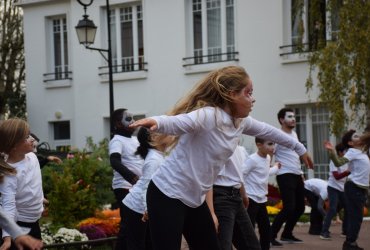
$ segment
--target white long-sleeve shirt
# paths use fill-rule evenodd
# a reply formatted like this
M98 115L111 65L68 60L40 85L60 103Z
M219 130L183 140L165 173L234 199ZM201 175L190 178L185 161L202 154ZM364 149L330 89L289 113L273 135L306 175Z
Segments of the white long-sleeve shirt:
M3 210L0 206L0 227L7 231L12 238L14 239L18 237L18 236L25 235L25 234L21 229L16 223L15 221L10 218L9 217Z
M146 200L146 194L149 183L152 178L153 174L164 161L164 155L159 151L154 149L150 149L145 159L144 165L142 169L143 174L134 186L129 190L129 195L128 193L122 202L129 208L134 211L138 213L144 214L147 209Z
M330 161L329 166L329 171L328 186L329 186L339 191L344 192L344 185L347 179L346 177L342 178L338 180L334 178L333 172L335 172L342 173L348 169L348 164L346 164L340 167L336 167L333 162L334 161Z
M17 170L17 174L14 176L5 176L3 181L0 185L1 198L3 210L7 213L12 220L26 222L34 222L40 219L43 209L43 201L44 197L42 187L42 180L40 166L36 155L33 152L26 154L24 159L16 163L7 163ZM10 235L5 231L3 230L3 237ZM21 228L28 232L30 228Z
M348 168L351 173L348 177L349 181L350 180L357 185L361 187L368 188L369 186L370 163L370 162L369 158L366 153L361 151L361 150L353 148L349 148L348 150L343 157L349 159Z
M121 163L138 176L140 177L142 174L142 169L144 161L140 156L135 154L136 151L139 144L137 137L133 136L130 138L115 134L109 143L109 154L118 153L121 155ZM117 171L113 170L112 188L115 189L120 188L129 189L133 186L121 176Z
M265 157L260 156L257 152L251 155L250 155L243 166L243 176L244 184L248 197L257 203L262 203L267 202L268 186L268 179L270 175L276 174L278 170L278 166L270 167L271 157L268 155Z
M216 185L228 187L240 188L243 182L242 175L242 166L244 163L248 155L244 147L238 145L231 157L226 161L225 166L219 173L215 181L214 185Z
M300 155L304 154L306 151L305 147L296 139L288 136L279 129L265 123L257 121L250 117L238 119L239 125L235 127L233 118L220 108L210 107L205 107L185 114L181 114L174 116L162 116L152 117L157 123L158 127L157 131L166 134L179 135L179 140L176 146L158 170L153 177L153 181L156 185L166 196L180 200L189 207L198 207L204 202L207 191L211 189L219 172L227 160L233 153L238 144L240 135L244 134L255 136L281 144L293 149Z

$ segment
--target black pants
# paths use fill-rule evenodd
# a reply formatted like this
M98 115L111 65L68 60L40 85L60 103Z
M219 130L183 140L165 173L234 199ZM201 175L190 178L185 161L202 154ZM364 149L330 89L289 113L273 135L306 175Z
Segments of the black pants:
M232 243L237 250L261 250L260 245L252 224L241 198L239 190L232 187L217 186L213 186L213 196L214 210L219 222L219 229L218 236L222 250L228 250L232 249Z
M322 230L323 220L323 216L318 209L318 203L319 197L312 192L312 191L305 189L305 196L311 207L310 220L309 234L315 235L319 235L320 234Z
M366 202L366 198L367 190L359 187L351 181L347 181L345 184L345 189L344 189L348 214L347 212L349 218L346 233L347 231L346 242L356 242L360 231L363 219L363 208Z
M181 248L182 234L183 234L191 250L219 250L220 248L213 220L207 205L205 201L201 206L194 208L187 206L178 199L169 198L158 189L153 182L150 182L147 192L147 201L149 221L153 249L158 250L177 250Z
M132 210L123 204L122 208L124 216L121 217L120 230L118 236L118 241L120 241L120 246L119 250L146 250L151 249L150 241L150 237L148 233L148 223L142 221L143 214L138 213Z
M128 189L118 188L120 189L115 189L113 190L116 200L118 206L119 206L120 210L120 214L121 220L124 216L124 210L122 201L129 192L129 190ZM118 237L117 240L115 249L119 250L122 249L126 249L124 248L125 244L124 240L122 237ZM120 222L120 229L118 235L120 235L122 234L121 229L122 231L122 226Z
M39 221L37 220L36 222L28 223L30 222L25 222L17 221L17 224L22 227L26 227L31 229L29 233L27 234L37 239L42 240L41 235L41 230L39 225ZM10 249L11 250L17 250L16 246L12 242Z
M258 203L253 200L250 197L249 201L249 205L247 210L251 221L253 226L257 223L260 237L259 241L261 246L261 250L268 250L270 249L270 245L271 231L270 223L266 207L266 203Z
M283 174L276 177L280 192L283 204L283 209L279 212L275 218L271 227L271 235L273 239L275 239L283 224L286 223L283 231L281 235L283 237L287 237L291 236L294 228L300 217L303 213L305 208L304 195L304 183L301 175L289 174Z

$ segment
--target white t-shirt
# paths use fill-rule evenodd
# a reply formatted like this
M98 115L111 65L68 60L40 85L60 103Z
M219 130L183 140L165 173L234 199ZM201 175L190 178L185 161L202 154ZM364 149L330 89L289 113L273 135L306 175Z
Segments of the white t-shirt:
M269 176L275 174L278 170L278 166L270 167L271 162L271 158L268 154L267 157L262 157L256 152L249 157L246 161L243 167L243 176L244 184L248 197L257 203L262 203L267 202L268 186L268 180Z
M360 186L367 187L369 187L370 162L369 158L366 153L365 153L358 149L352 148L351 148L345 153L344 157L348 159L349 160L348 167L348 168L351 173L348 177L348 179L352 181L354 183Z
M138 213L144 214L147 209L146 200L146 194L148 186L153 174L164 160L163 153L157 150L153 149L149 149L149 151L145 159L144 165L142 171L143 174L138 181L129 191L129 192L123 200L123 203L129 208L134 211Z
M312 192L316 195L321 197L323 199L321 200L326 200L328 198L327 185L327 181L320 179L316 178L312 178L304 181L304 188Z
M138 176L140 177L142 173L142 169L144 161L140 156L135 154L139 145L137 137L133 136L130 138L115 134L111 140L109 144L109 154L118 153L121 155L121 163ZM117 171L113 170L113 174L112 187L114 189L121 188L128 189L133 186L121 176Z
M152 117L157 123L158 127L157 131L166 134L179 135L179 140L177 144L153 177L153 181L160 190L167 196L171 198L178 199L190 207L198 207L204 202L206 193L211 189L216 179L218 174L227 160L233 153L239 141L239 138L242 133L253 136L256 136L283 144L295 150L301 155L306 152L305 147L295 139L287 136L280 130L272 126L249 117L237 120L238 126L236 129L232 117L220 108L209 107L205 107L185 114L181 114L174 116L162 116Z
M244 163L246 159L248 154L245 149L245 148L241 146L237 146L233 154L227 161L224 168L220 171L215 181L214 185L216 185L228 187L240 188L242 183L243 183L242 176L242 166Z
M3 181L0 185L0 190L3 210L9 217L15 221L30 222L35 222L40 219L43 211L43 202L44 196L42 186L42 180L39 162L36 155L33 152L26 154L24 159L16 163L7 163L18 171L15 176L5 176ZM22 227L24 232L28 233L31 229ZM3 237L10 235L3 230Z
M277 144L275 148L275 162L277 162L281 163L281 167L278 171L277 175L279 175L289 173L298 175L302 175L303 173L301 166L299 155L294 151L292 149L280 144ZM287 133L283 131L285 134L297 140L299 140L295 131L292 131L292 133Z
M348 164L346 164L340 167L336 167L332 161L330 161L329 166L329 171L328 186L329 186L339 191L343 192L344 190L344 185L347 179L347 177L342 178L338 180L334 178L333 172L338 172L339 174L342 173L348 169Z

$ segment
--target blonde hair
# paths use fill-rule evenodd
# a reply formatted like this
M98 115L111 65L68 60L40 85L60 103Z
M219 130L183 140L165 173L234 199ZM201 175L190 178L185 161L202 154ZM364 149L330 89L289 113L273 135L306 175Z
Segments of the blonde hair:
M16 170L7 163L6 159L9 154L16 145L24 140L29 132L29 127L28 123L24 120L19 118L13 118L4 121L0 123L0 178L1 181L5 175L12 175L16 174Z
M237 66L228 66L211 72L196 85L194 87L186 96L179 100L179 101L172 110L167 113L170 115L175 115L183 113L187 113L206 106L218 107L223 108L233 102L233 98L231 96L231 92L237 92L242 90L247 84L248 75L244 68Z
M234 110L233 104L234 102L230 92L238 92L247 86L248 82L249 76L243 67L237 66L227 66L210 72L207 76L197 83L189 93L177 102L174 108L167 113L169 115L175 115L184 113L188 113L197 109L208 106L224 108L229 105L232 114ZM153 139L153 144L166 138L166 135L160 135ZM178 137L173 137L169 146L169 148L173 148L176 144L178 140Z

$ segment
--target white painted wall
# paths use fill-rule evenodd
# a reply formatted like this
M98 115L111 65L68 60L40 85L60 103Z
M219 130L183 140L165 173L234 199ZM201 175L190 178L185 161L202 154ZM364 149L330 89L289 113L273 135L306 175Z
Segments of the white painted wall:
M78 43L75 28L83 13L83 8L75 1L64 0L52 1L23 0L19 1L24 11L24 19L26 62L27 106L29 120L32 130L44 141L50 141L48 122L56 120L55 111L63 112L61 120L66 119L71 121L72 146L84 147L86 136L93 136L96 142L108 134L108 127L104 127L104 118L108 117L109 109L107 80L102 82L98 74L98 67L104 64L104 60L98 52L88 50ZM143 0L145 59L148 64L148 73L127 73L123 75L130 80L117 80L115 74L114 91L115 108L125 107L135 114L156 115L163 114L173 106L177 100L207 73L191 73L182 66L182 58L186 57L187 40L186 29L185 0ZM283 0L266 1L254 0L235 0L236 18L236 40L239 57L237 64L246 68L254 83L254 93L256 101L252 116L278 127L276 112L286 104L297 104L310 102L304 86L308 73L307 62L296 62L288 63L278 55L281 53L279 46L283 45ZM47 89L43 81L43 74L48 72L47 63L45 17L63 13L67 14L70 65L73 76L71 87ZM99 6L105 6L105 0L96 0L88 9L88 14L98 27L97 35L94 47L106 48L106 20ZM226 62L206 65L210 69L214 69L226 65ZM244 141L248 149L254 149L254 142L249 138ZM127 1L121 0L110 0L111 5ZM132 77L138 75L146 77L133 80ZM311 97L314 101L317 95L313 93Z

